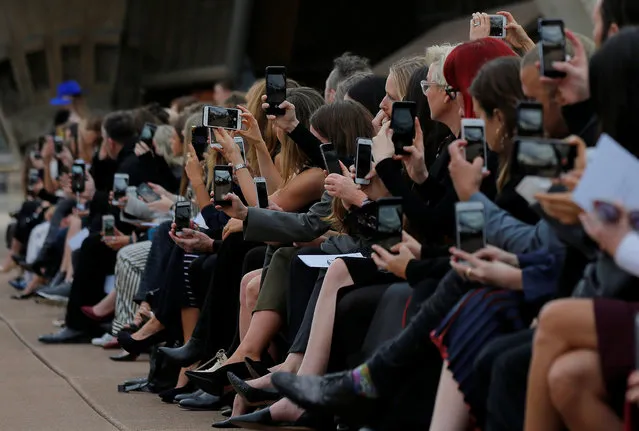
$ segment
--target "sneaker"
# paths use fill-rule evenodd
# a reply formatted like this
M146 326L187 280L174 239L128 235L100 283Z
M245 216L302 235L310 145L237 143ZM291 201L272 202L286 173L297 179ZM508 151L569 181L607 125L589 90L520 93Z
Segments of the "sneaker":
M91 344L95 346L102 347L111 342L116 338L109 333L105 333L102 337L96 338L91 339Z
M68 302L68 298L70 294L71 290L71 282L63 282L59 284L54 286L48 286L39 290L37 293L38 296L54 302Z
M18 277L14 279L9 281L9 285L15 289L20 291L25 289L27 285L27 284L23 277Z

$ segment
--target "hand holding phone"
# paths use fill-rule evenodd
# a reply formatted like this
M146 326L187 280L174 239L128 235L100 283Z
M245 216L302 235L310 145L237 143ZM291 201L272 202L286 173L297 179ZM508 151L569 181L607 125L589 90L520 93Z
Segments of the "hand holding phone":
M487 147L484 121L480 119L462 119L462 137L466 142L467 144L464 149L467 161L472 164L477 157L481 157L484 162L483 170L487 172Z
M367 138L357 138L357 151L355 165L355 171L356 175L355 180L355 184L365 185L370 184L370 180L365 178L371 172L372 158L372 140Z
M455 204L457 248L471 254L485 247L486 245L485 222L485 211L483 203L479 202L459 202Z
M234 108L229 108L217 106L204 106L203 111L203 126L214 128L222 128L230 130L241 130L242 126L241 110Z
M113 198L112 205L119 205L119 199L125 197L126 195L127 188L129 184L129 175L122 173L117 173L114 175L113 190Z
M331 143L326 143L319 146L322 153L325 164L325 167L329 175L330 174L334 173L342 175L341 167L339 163L338 155L333 144Z
M554 62L562 62L566 61L566 46L564 26L563 20L551 19L546 19L540 18L538 21L538 28L540 39L539 47L540 53L540 75L551 78L561 78L566 76L566 73L555 69L553 65Z
M286 90L287 86L286 69L284 66L268 66L265 71L266 89L266 102L269 106L266 111L267 116L268 115L282 116L286 112L281 108L278 106L286 100Z
M225 195L232 192L232 185L233 179L231 167L226 165L216 165L214 168L214 200L216 205L223 206L227 206L233 203L224 199Z
M155 202L160 200L161 196L154 191L147 183L142 183L137 187L136 192L137 196L141 198L144 202L149 203Z
M102 233L104 237L114 237L115 235L115 220L113 215L106 215L102 216Z
M395 154L402 155L407 154L403 147L413 145L413 140L415 137L415 128L416 102L402 101L400 102L394 102L392 106L392 111L390 127L393 131L392 139L395 149Z
M178 201L175 206L175 213L174 222L176 226L175 231L176 233L181 231L190 227L191 215L191 203L188 201Z
M85 170L85 164L82 160L78 160L72 165L71 178L71 188L73 193L79 194L84 192L85 190L86 175Z
M261 177L255 177L254 182L256 187L258 203L258 208L267 208L269 205L269 199L266 182L265 178Z

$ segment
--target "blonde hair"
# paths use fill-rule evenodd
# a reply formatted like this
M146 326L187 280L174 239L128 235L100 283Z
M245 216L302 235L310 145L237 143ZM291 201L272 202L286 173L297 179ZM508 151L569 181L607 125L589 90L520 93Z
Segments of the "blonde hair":
M444 76L443 69L447 57L453 49L460 44L451 45L453 44L444 44L442 45L434 45L426 49L426 54L425 58L431 72L431 78L433 82L445 88L448 84Z
M392 64L389 69L389 74L394 76L397 88L398 100L403 100L407 94L411 77L415 71L427 65L425 56L417 56L415 57L403 58Z
M163 157L169 166L178 166L182 164L184 149L182 149L182 154L178 155L173 155L171 139L174 138L179 139L175 127L167 125L162 125L157 127L156 131L153 137L153 142L155 143L157 154Z

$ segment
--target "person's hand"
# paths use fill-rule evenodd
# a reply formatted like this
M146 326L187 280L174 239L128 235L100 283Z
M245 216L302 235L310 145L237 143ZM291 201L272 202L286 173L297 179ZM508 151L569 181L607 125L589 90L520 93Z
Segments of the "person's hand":
M48 163L55 155L55 147L53 138L50 136L46 136L45 141L42 148L41 153L42 158L44 162Z
M569 105L584 101L590 98L589 81L589 65L586 53L582 43L571 31L565 30L566 38L572 42L574 51L574 56L567 61L554 62L552 66L555 70L566 73L566 76L562 78L555 78L541 77L540 80L545 83L556 83L559 94L559 100L562 105Z
M94 178L92 176L89 171L85 171L85 176L84 191L80 195L81 198L88 201L92 200L95 194L96 190Z
M232 218L240 220L245 220L248 214L248 209L242 202L238 196L233 193L229 193L223 196L223 198L226 201L231 202L231 205L220 205L216 204L215 209L222 211L227 215Z
M38 181L34 184L30 186L30 192L31 192L33 196L37 196L42 190L44 188L44 184L42 180L43 179L38 178Z
M275 211L284 212L285 212L282 207L271 201L269 201L269 205L268 205L267 209Z
M580 181L584 171L582 170L573 170L562 175L557 181L557 183L564 185L568 191L572 192L576 188Z
M510 12L505 11L501 11L496 13L505 17L507 22L505 28L506 32L505 41L510 44L514 48L527 52L535 48L535 44L529 37L524 29L514 18Z
M471 41L484 38L489 37L490 33L490 20L488 14L476 12L472 14L472 19L471 17L470 23L469 40Z
M395 253L399 252L400 247L404 246L408 248L411 253L416 257L421 256L422 244L404 230L402 232L402 241L392 247L391 246L391 251Z
M372 151L373 159L376 164L385 159L393 157L395 153L394 145L392 139L393 131L390 127L390 122L385 122L381 127L377 135L373 139Z
M293 104L288 101L285 101L278 106L284 110L284 114L279 116L271 115L267 115L267 119L273 122L274 125L280 128L287 133L292 132L297 126L299 122L296 116L295 107ZM267 102L266 104L267 96L263 94L261 98L262 102L261 108L266 111L270 106Z
M425 155L423 137L423 133L418 118L415 118L415 136L412 146L406 146L402 148L409 154L405 155L398 155L394 157L403 161L403 163L410 178L417 184L423 184L429 176L425 161Z
M325 189L330 196L340 198L347 209L352 205L360 206L362 201L365 200L366 196L358 187L354 182L348 170L340 160L339 163L342 170L342 175L336 174L335 173L328 175L325 179Z
M135 144L134 152L138 158L139 157L151 151L151 150L148 146L148 145L143 142L139 142Z
M513 290L520 290L522 283L521 270L518 268L498 260L488 261L483 260L474 255L455 248L451 248L451 258L450 265L460 276L470 281L476 282L487 285ZM459 263L463 261L466 263Z
M153 191L161 196L168 197L166 198L172 199L173 195L160 185L154 183L148 182L147 184L150 186Z
M200 163L196 154L195 150L191 144L189 144L187 150L188 151L185 166L185 170L188 177L192 185L200 183L203 181L203 172L202 167Z
M238 105L238 109L240 109L241 113L241 118L243 127L238 132L244 139L250 143L255 145L263 142L263 137L257 120L249 110L245 106Z
M122 234L118 229L114 227L115 236L104 236L104 233L102 233L103 238L102 239L105 245L115 251L119 250L125 246L130 244L131 240L130 236Z
M243 230L243 221L239 219L233 218L229 220L223 229L222 236L222 240L224 240L231 234L237 232L242 232Z
M631 228L627 211L622 205L616 204L610 204L616 207L620 214L620 219L615 223L606 223L599 218L596 212L584 213L580 214L579 218L587 234L598 244L600 248L611 256L614 256L619 245L625 236L631 232Z
M539 193L534 195L535 198L539 203L546 214L562 223L566 225L576 225L579 221L579 216L583 211L572 199L572 193L568 192L559 192L557 193Z
M372 123L374 130L374 134L378 134L383 124L389 121L389 119L384 110L380 109L377 114L372 121Z
M213 132L217 143L222 145L213 147L214 150L222 154L225 160L233 165L236 165L244 162L239 147L227 130L220 128L213 128Z
M109 204L118 207L119 209L123 209L125 208L128 201L128 197L126 196L121 197L116 201L115 201L114 192L110 190L109 195ZM115 202L117 203L113 204L114 200Z
M388 197L391 195L387 188L377 174L375 167L375 163L371 163L371 171L366 175L365 179L369 180L369 184L364 184L360 186L361 189L366 195L369 199L375 201L379 199L379 198Z
M293 242L293 246L297 248L303 248L307 247L320 248L321 244L329 237L325 235L323 235L319 237L312 241L306 242Z
M628 379L628 389L626 395L626 400L631 403L633 403L639 406L639 370L634 370L630 375Z
M488 245L474 253L474 256L480 259L490 261L499 261L510 265L515 267L519 267L519 263L517 255L513 254L494 246Z
M469 200L471 196L479 191L483 179L491 173L483 170L484 166L484 160L480 157L475 158L472 164L466 160L464 148L467 142L463 140L457 140L450 144L448 149L451 160L449 166L450 175L459 200L463 202Z
M133 320L133 324L137 326L141 325L144 318L150 318L152 314L151 307L149 303L145 301L143 301L138 308L137 312L136 310L135 316Z
M213 246L214 240L204 233L194 229L182 229L180 236L176 235L175 228L175 224L173 224L169 234L175 243L187 253L209 253L213 251Z
M33 168L40 170L44 169L44 163L42 157L38 158L33 157L33 153L32 151L29 155L29 159Z
M146 203L147 207L156 213L168 213L171 209L174 204L172 200L163 195L162 195L160 199L154 202Z
M377 266L381 270L386 270L403 279L406 279L406 269L408 264L411 260L416 259L416 256L410 251L408 247L404 245L400 245L397 250L399 254L393 254L382 247L378 245L373 245L372 247L374 251L372 258Z

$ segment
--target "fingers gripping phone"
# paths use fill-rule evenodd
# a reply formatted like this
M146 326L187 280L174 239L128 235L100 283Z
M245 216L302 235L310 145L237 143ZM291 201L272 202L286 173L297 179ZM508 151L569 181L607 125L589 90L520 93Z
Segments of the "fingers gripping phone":
M286 111L278 106L286 100L286 90L287 86L286 69L284 66L268 66L265 71L266 91L266 103L270 104L266 110L266 114L279 116L284 114Z
M564 26L563 20L551 19L538 19L538 29L540 37L539 49L540 51L540 75L552 78L561 78L566 76L565 72L561 72L554 69L553 63L566 61L566 46Z
M394 102L392 106L391 124L390 127L393 131L392 139L395 147L395 154L401 155L403 154L407 154L403 147L413 145L413 140L415 137L415 128L416 102L402 101L400 102Z
M191 143L195 151L197 156L200 161L204 160L204 154L206 151L208 146L210 131L208 127L200 126L192 126L191 133Z
M114 175L113 188L113 193L114 199L112 203L113 205L117 205L119 199L126 196L126 191L129 184L129 175L122 173L117 173Z
M153 140L154 136L157 129L157 125L150 123L145 123L139 138L141 142L145 143L152 150Z
M496 38L506 38L506 28L507 21L505 16L501 15L489 15L490 25L490 32L488 36Z
M258 203L258 208L267 208L269 204L268 194L266 182L265 178L261 177L255 177L254 182L256 187Z
M465 148L466 159L472 164L477 157L482 157L484 164L483 170L487 171L487 147L485 135L485 124L483 120L479 119L462 119L462 139L466 140L467 144Z
M113 215L105 215L103 216L102 217L102 231L104 236L107 237L111 237L115 236L115 219Z
M232 192L232 183L233 179L232 174L232 167L225 165L216 165L214 168L214 200L216 205L225 206L231 205L231 201L224 200L225 195Z
M161 196L154 191L149 185L145 183L141 183L136 189L136 193L141 199L147 203L155 202L161 199Z
M203 126L214 128L222 128L230 130L240 130L242 126L241 110L234 108L229 108L217 106L204 106L203 111Z
M367 185L371 181L365 178L371 170L372 154L372 140L367 138L357 138L357 151L355 165L356 175L355 182L356 184Z
M175 211L174 222L176 226L175 231L180 232L184 229L190 227L191 213L191 203L188 201L176 201Z
M456 232L457 248L468 253L473 253L486 246L485 221L485 211L483 203L479 202L459 202L455 204L456 224Z
M332 143L327 143L320 145L320 150L321 150L327 172L330 174L334 173L342 175L341 165L340 167L337 151Z
M78 160L72 165L71 176L71 184L72 192L77 194L85 192L85 183L86 179L85 174L85 164L82 160Z
M577 156L577 147L563 142L549 139L537 138L519 137L513 144L513 156L511 162L511 169L513 173L522 176L533 176L547 178L557 178L563 173L573 170Z

